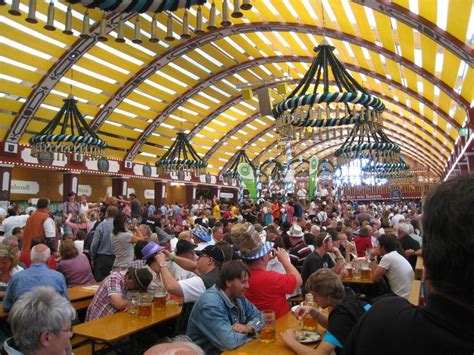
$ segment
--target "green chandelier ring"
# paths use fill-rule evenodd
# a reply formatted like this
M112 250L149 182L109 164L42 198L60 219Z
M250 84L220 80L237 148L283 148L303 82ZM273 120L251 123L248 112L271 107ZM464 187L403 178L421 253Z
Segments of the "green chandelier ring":
M305 105L311 105L322 103L349 103L372 107L375 111L384 112L385 106L380 99L367 93L359 92L328 92L326 93L316 93L293 97L285 100L276 105L276 106L272 111L275 118L277 118L284 112L288 110L292 110Z
M356 123L360 120L358 112L356 118L352 117L336 118L324 119L313 119L309 118L305 119L302 119L298 117L291 116L286 122L294 126L301 127L315 127L319 128L326 127L332 127L348 125L352 125Z
M29 141L30 144L44 143L53 142L62 142L81 143L87 145L92 145L97 146L101 148L106 148L108 143L98 138L87 136L81 136L65 135L59 134L61 135L38 135L30 138Z
M400 148L398 144L394 143L387 143L379 142L381 143L374 142L376 143L370 143L356 144L340 148L335 153L336 157L337 156L347 153L360 151L371 150L386 152L400 152Z

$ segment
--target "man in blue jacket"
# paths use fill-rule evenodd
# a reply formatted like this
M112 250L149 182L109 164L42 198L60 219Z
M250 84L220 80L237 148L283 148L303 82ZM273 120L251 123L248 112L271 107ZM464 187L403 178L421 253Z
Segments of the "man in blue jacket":
M208 354L218 354L223 351L236 348L251 340L254 334L263 327L263 323L260 311L244 297L244 292L248 287L249 271L246 265L239 261L232 261L227 263L222 268L216 286L205 291L194 306L189 319L187 331L187 335Z

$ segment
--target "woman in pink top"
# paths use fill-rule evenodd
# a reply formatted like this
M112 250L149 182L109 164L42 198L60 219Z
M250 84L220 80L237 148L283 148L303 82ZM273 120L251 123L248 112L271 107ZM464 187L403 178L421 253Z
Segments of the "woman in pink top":
M61 258L57 267L57 271L61 272L65 277L68 288L69 287L89 284L95 282L87 256L82 253L78 253L73 241L67 240L63 240L60 246L59 251Z
M85 212L83 212L78 215L76 223L71 222L72 215L70 214L69 213L68 217L65 222L66 226L70 227L72 230L74 237L75 237L78 230L82 230L83 231L87 234L91 229L93 225L93 222L89 221Z

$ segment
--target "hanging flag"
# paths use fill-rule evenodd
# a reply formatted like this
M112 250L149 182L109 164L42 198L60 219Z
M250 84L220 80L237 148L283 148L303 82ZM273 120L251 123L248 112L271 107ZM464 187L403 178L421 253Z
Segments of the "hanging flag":
M256 202L257 198L256 182L253 169L251 165L247 163L243 162L238 165L238 172L242 182L244 183L253 201Z
M318 170L318 159L316 155L314 155L310 160L309 178L308 197L310 201L313 198L316 191L317 172Z

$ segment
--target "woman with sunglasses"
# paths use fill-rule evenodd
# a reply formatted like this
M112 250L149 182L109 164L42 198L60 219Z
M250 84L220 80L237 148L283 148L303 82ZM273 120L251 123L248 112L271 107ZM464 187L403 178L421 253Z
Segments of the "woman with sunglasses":
M122 213L118 213L114 218L113 223L114 227L111 236L112 247L113 247L115 254L115 260L113 266L112 271L125 271L129 263L133 261L134 255L133 245L137 242L144 239L142 234L139 228L135 228L131 232L132 222L128 216Z

